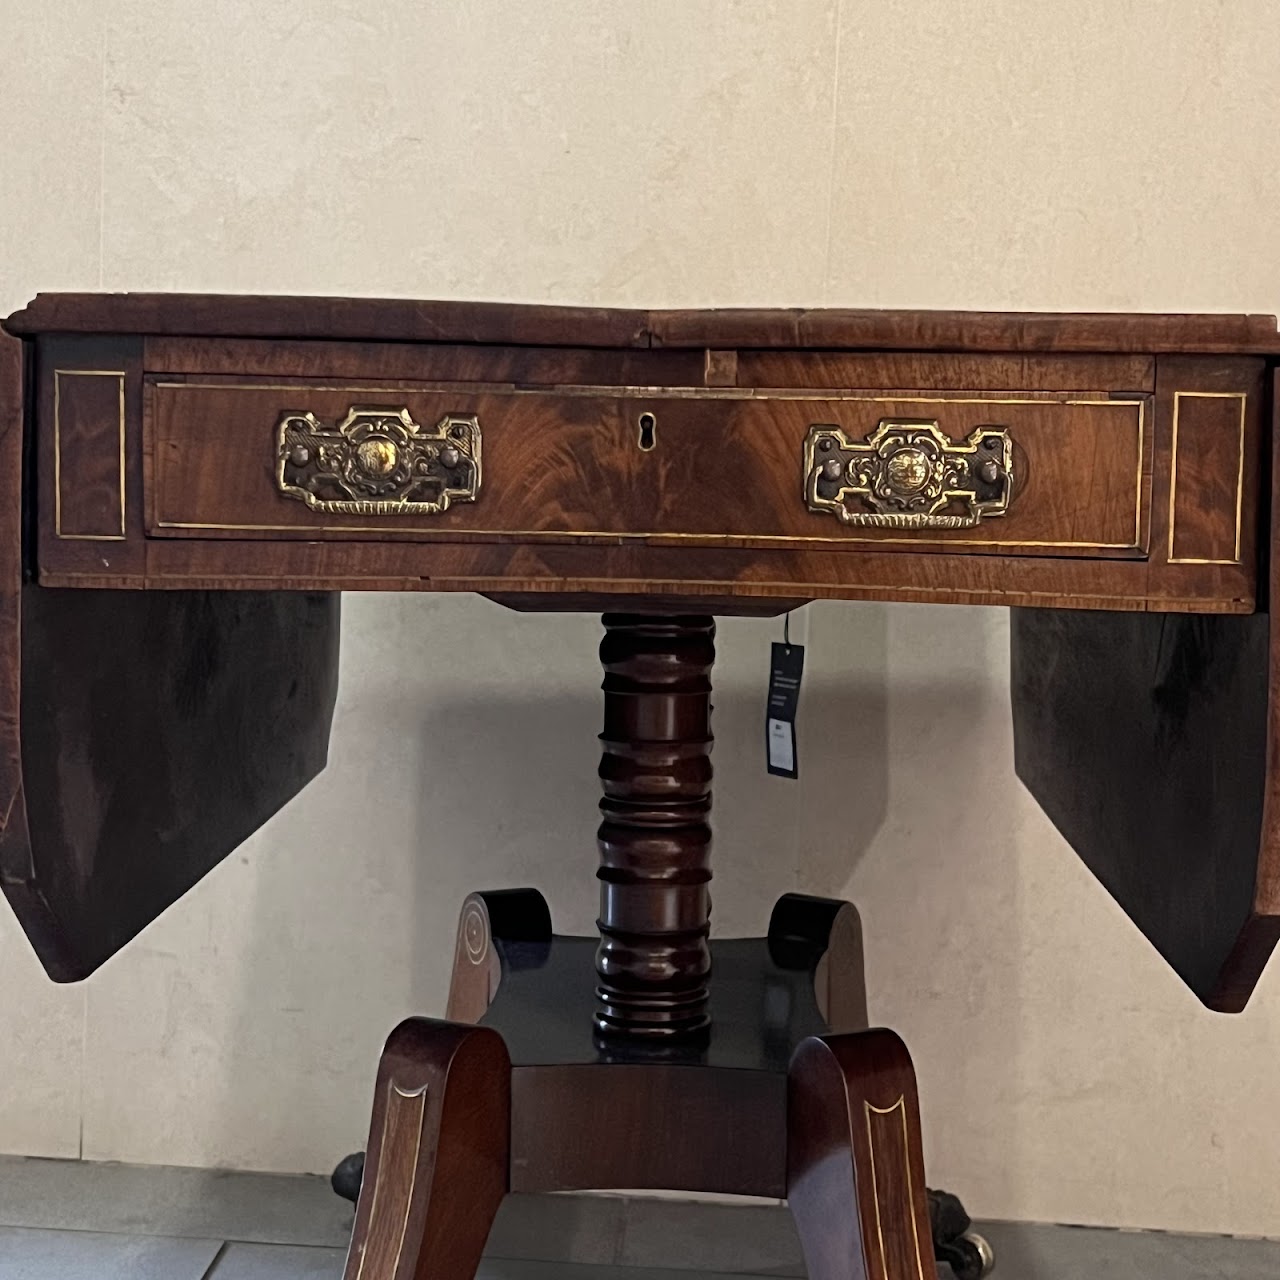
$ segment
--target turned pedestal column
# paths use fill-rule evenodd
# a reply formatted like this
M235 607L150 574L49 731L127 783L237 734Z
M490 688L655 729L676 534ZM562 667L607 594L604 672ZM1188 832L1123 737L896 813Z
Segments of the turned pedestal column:
M461 917L447 1023L413 1018L392 1034L380 1069L368 1158L345 1280L471 1280L503 1192L560 1192L586 1188L662 1188L791 1199L812 1280L930 1280L934 1273L914 1077L906 1050L891 1032L867 1030L860 924L851 904L788 893L774 909L766 937L710 941L711 678L715 627L710 616L605 614L601 656L604 672L599 938L555 935L546 903L534 889L471 894Z
M596 1028L606 1035L628 1037L694 1037L708 1028L710 832L711 782L710 677L714 656L714 622L711 617L605 614L601 658L605 672L604 751L599 770L604 792L598 838L601 880Z

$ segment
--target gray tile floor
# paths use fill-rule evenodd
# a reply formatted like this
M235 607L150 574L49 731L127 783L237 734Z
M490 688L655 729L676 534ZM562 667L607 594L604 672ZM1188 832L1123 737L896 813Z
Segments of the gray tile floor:
M352 1209L332 1195L324 1179L0 1158L0 1280L341 1280ZM744 1280L804 1277L798 1244L786 1210L767 1204L703 1204L625 1197L508 1197L494 1230L480 1280ZM1280 1242L1017 1224L994 1224L983 1228L997 1249L998 1276L1013 1280L1276 1280L1280 1275Z

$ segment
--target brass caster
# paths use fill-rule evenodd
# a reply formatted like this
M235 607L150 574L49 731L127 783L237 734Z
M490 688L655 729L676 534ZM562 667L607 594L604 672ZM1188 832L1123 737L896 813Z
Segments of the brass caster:
M979 1280L991 1274L995 1266L995 1256L991 1244L982 1236L973 1232L968 1232L948 1244L945 1248L945 1257L957 1280Z

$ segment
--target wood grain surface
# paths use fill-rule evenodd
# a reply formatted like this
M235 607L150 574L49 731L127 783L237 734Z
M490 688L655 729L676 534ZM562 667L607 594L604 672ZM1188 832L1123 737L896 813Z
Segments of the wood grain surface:
M256 830L324 767L336 689L339 622L338 596L292 593L59 591L28 584L21 602L21 760L30 840L0 845L0 881L48 972L59 981L79 980L101 964Z
M1223 974L1253 911L1266 779L1270 630L1268 617L1209 618L1015 610L1012 620L1012 692L1016 772L1066 839L1200 1000L1217 1008L1239 1008L1253 983L1226 982Z
M126 436L125 371L54 370L54 422L56 458L74 462L74 467L68 467L67 484L62 484L61 466L54 478L55 531L59 537L108 541L125 538L125 458Z
M1004 313L949 311L754 309L648 311L491 303L214 295L45 293L5 321L11 333L132 333L180 336L479 343L558 344L591 347L795 348L964 351L1280 353L1275 317L1258 315L1140 315L1120 313Z
M184 618L198 593L381 590L475 591L527 608L766 614L808 599L905 600L1103 612L1112 616L1015 621L1022 768L1078 757L1082 776L1126 742L1115 769L1187 776L1166 810L1185 819L1168 837L1181 847L1198 831L1202 900L1189 918L1092 807L1033 780L1068 835L1099 852L1084 855L1125 900L1145 899L1143 922L1203 998L1228 1006L1243 999L1278 929L1280 872L1267 831L1280 827L1257 731L1227 742L1216 727L1226 709L1270 698L1271 639L1256 619L1259 565L1274 573L1273 541L1258 538L1269 509L1269 357L1280 353L1270 317L1073 315L833 311L633 312L370 300L45 295L10 324L24 335L33 414L24 502L34 587L177 592L181 604L116 606L140 628L149 610ZM865 435L882 416L934 416L954 439L998 413L1015 440L1016 493L1008 515L963 532L853 530L804 507L798 442L814 420ZM282 411L303 408L333 420L365 396L404 403L424 422L463 407L484 420L486 472L479 499L421 525L315 513L275 491L274 430ZM1206 724L1184 759L1168 741L1170 705L1150 703L1151 666L1181 654L1164 680L1188 698L1185 724ZM1231 746L1236 812L1209 830L1201 820L1231 788L1206 768ZM9 702L16 696L17 586L6 599ZM1053 660L1059 625L1078 636L1093 668ZM124 375L124 463L120 465L118 400L97 391ZM0 768L10 798L19 752L11 729ZM1129 729L1112 730L1107 701L1134 707ZM655 448L639 449L638 419L655 416ZM1035 722L1033 700L1062 711L1056 724ZM124 539L103 537L124 502ZM21 800L10 799L9 831L18 830ZM86 379L60 404L59 384ZM10 576L18 514L11 509ZM28 862L9 878L30 883Z
M964 552L1007 550L1019 555L1088 556L1139 555L1144 544L1152 435L1149 397L1083 399L1084 393L914 394L875 390L838 400L686 392L629 394L497 393L461 386L447 390L353 383L343 388L250 383L148 381L145 393L145 451L149 534L156 537L333 539L354 536L441 540L677 540L702 544L904 548L930 546ZM1014 443L1016 485L1008 514L967 529L941 531L855 528L807 508L802 496L804 440L812 424L839 426L854 441L865 441L883 420L932 420L957 445L981 425L1006 428ZM332 426L356 406L409 410L416 423L431 428L448 415L476 416L483 436L483 479L477 499L432 516L371 516L316 512L280 493L275 472L277 426L285 414L309 412ZM653 420L653 447L640 448L641 416Z
M236 338L149 337L144 340L145 368L160 378L200 375L318 380L355 379L458 383L481 382L514 387L601 386L867 390L886 387L918 390L1042 391L1148 393L1155 389L1155 358L1149 355L849 352L768 350L608 349L555 346L470 345L458 343L351 342L315 340L270 341Z
M1068 841L1198 998L1215 1009L1236 1012L1245 1006L1280 935L1280 648L1273 618L1264 613L1242 618L1138 617L1015 610L1012 621L1012 684L1016 767L1019 775ZM1196 428L1230 451L1240 438L1240 391L1257 396L1259 368L1207 369L1180 361L1160 399L1171 403L1179 386L1226 397L1232 411L1211 416ZM1247 408L1245 484L1280 481L1280 454L1272 453L1269 473L1256 458ZM1280 597L1280 525L1273 509L1264 546L1272 601ZM1254 556L1254 526L1246 524L1242 557ZM1230 489L1208 486L1229 507Z
M65 339L39 379L32 348L0 338L0 482L10 487L9 501L0 503L0 884L51 977L64 982L85 977L236 847L323 767L336 684L338 597L180 590L168 603L153 593L48 590L22 577L23 515L31 522L37 504L51 527L56 526L54 432L57 368L93 370L68 398L67 458L88 460L83 472L69 466L67 479L89 500L75 510L90 523L67 526L85 535L61 541L101 568L127 572L141 560L141 468L136 450L125 458L127 541L120 542L119 380L141 387L140 343L96 338ZM43 428L23 459L23 366L39 390L32 407ZM140 438L140 397L126 404L126 445ZM41 481L45 500L31 501Z
M0 333L0 885L7 895L23 894L34 876L23 785L21 713L22 660L21 638L23 518L24 348L19 341ZM25 927L47 934L41 911ZM33 943L39 948L43 939L33 934Z
M722 612L757 612L768 599L894 599L1155 611L1248 612L1255 602L1256 458L1263 396L1248 393L1237 558L1168 556L1175 391L1259 384L1262 362L1240 358L948 353L938 354L747 351L711 367L702 351L229 339L61 336L39 340L39 576L47 585L118 587L456 590L545 598L706 599ZM425 521L321 515L275 491L273 426L295 397L324 397L321 407L338 416L373 387L429 416L447 404L482 402L489 431L481 499ZM1014 432L1017 489L1010 514L967 531L854 530L802 504L798 442L812 419L826 416L864 433L885 413L918 414L923 408L959 435L991 410L1022 416ZM126 540L111 544L58 539L53 518L52 368L126 369ZM1185 449L1175 512L1183 548L1195 544L1198 519L1235 538L1236 516L1221 481L1241 456L1238 430L1228 451L1203 461L1194 441ZM92 489L97 462L81 450L62 457L64 490ZM654 411L657 447L638 449L637 419ZM893 373L913 390L842 387ZM586 386L574 378L644 379ZM741 385L705 387L709 373ZM810 379L811 387L767 387ZM846 399L889 394L902 400Z
M435 544L383 541L320 542L147 539L141 545L144 563L140 571L121 572L85 557L76 544L41 541L40 581L49 586L167 589L188 587L272 590L411 590L475 592L494 595L546 596L552 610L565 595L584 597L653 595L685 611L713 599L716 613L734 613L740 597L745 612L758 612L761 600L846 599L1174 612L1247 613L1254 611L1254 566L1176 565L1155 567L1144 561L866 551L851 555L814 550L784 552L735 548L688 549L670 546Z

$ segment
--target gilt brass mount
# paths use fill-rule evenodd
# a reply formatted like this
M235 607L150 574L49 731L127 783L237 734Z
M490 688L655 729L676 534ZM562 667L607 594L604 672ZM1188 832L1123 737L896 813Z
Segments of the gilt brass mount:
M983 519L1005 515L1012 496L1013 480L1012 443L1005 429L985 426L975 429L964 442L955 442L940 430L935 420L883 420L864 441L853 441L838 426L821 424L810 426L804 445L805 498L809 511L834 514L842 523L857 527L940 530L973 528Z
M309 412L284 414L278 426L277 481L281 494L303 501L314 512L371 515L419 515L444 513L453 502L475 502L481 482L481 433L477 417L447 415L432 429L415 423L407 408L393 409L352 407L341 421L330 427Z

